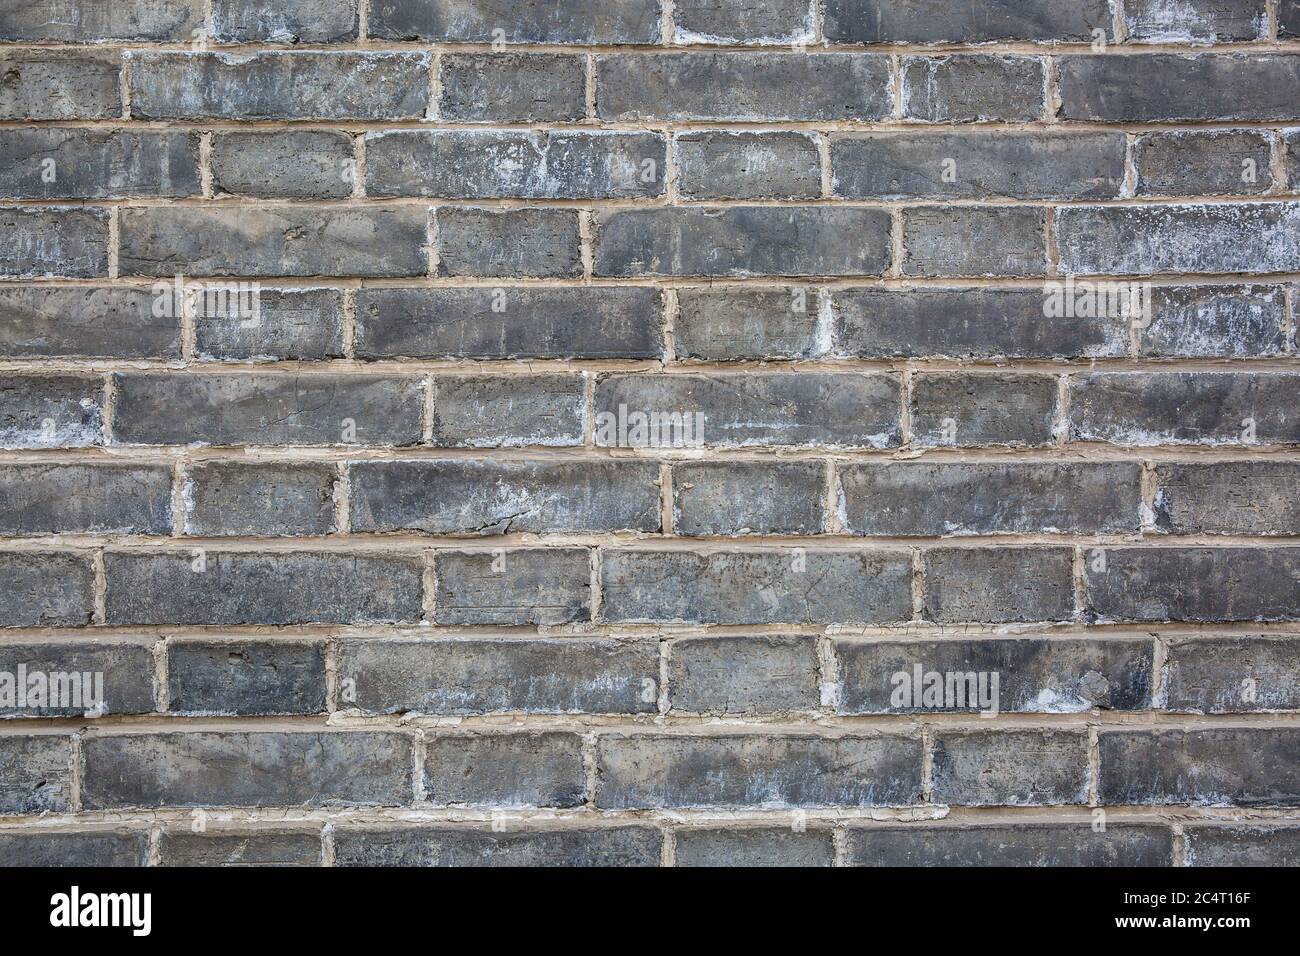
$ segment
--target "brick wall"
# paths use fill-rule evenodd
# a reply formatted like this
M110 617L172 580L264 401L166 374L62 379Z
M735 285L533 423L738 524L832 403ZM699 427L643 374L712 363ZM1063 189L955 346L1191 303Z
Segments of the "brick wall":
M1300 271L1300 4L1293 0L818 0L560 0L15 0L0 10L0 712L0 862L165 863L1055 863L1300 863L1300 368L1294 359ZM28 686L74 672L103 682L91 703Z

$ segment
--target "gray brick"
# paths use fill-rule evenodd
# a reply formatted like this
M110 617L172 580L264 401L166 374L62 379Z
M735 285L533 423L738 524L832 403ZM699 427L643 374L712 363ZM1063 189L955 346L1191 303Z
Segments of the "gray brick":
M1167 867L1172 865L1172 830L1156 825L1109 825L1102 831L1094 830L1090 823L1051 825L1036 824L1009 826L909 826L905 828L850 829L847 847L848 865L898 867L1008 866L1025 867Z
M1103 730L1100 734L1099 798L1104 805L1166 805L1267 807L1300 805L1300 732L1293 728L1221 728L1200 730Z
M248 291L240 299L237 287L233 297L228 293L223 302L218 295L195 296L195 352L200 359L223 361L312 360L343 357L343 302L341 290L334 289L258 290L256 314L250 317Z
M436 558L436 586L434 622L447 625L559 625L587 621L591 619L591 581L590 556L585 549L544 549L477 552L438 551Z
M1134 56L1094 55L1066 56L1058 60L1062 119L1131 122L1269 120L1300 119L1300 58L1293 54L1258 55L1235 53L1204 53L1191 55L1153 54Z
M889 114L891 106L889 88L890 66L888 57L870 54L840 53L676 52L672 53L597 55L597 113L603 120L881 120Z
M244 444L337 445L359 443L370 445L410 445L420 441L423 398L420 379L348 375L284 375L271 372L226 374L173 372L157 374L125 373L116 374L117 404L113 425L115 442L127 444L192 444L237 445Z
M934 57L904 57L900 97L903 117L935 123L1012 122L1030 122L1041 117L1044 111L1044 67L1042 61L1032 57L970 54L954 54Z
M153 316L155 297L153 290L124 287L56 286L9 286L0 288L0 354L7 358L147 358L176 359L181 356L179 319Z
M113 40L164 41L189 41L203 23L203 5L201 0L137 0L127 5L108 0L79 0L74 4L53 0L13 0L0 10L0 40L80 43Z
M1169 196L1234 196L1266 193L1274 186L1270 164L1270 137L1264 132L1252 130L1198 130L1148 133L1136 139L1134 156L1137 174L1136 195Z
M19 815L67 812L70 808L71 778L71 738L65 736L0 734L0 812Z
M1081 804L1087 801L1088 737L1085 733L1063 731L1009 730L960 732L937 731L933 745L933 801L939 803L966 806L1027 806Z
M1077 713L1095 709L1123 711L1145 710L1151 706L1153 647L1151 640L1053 639L948 640L935 641L868 641L840 638L834 645L843 687L841 713L860 714L993 711L1004 713ZM933 685L940 696L929 701L924 694ZM930 685L930 674L939 674L940 684ZM918 667L922 693L919 700L916 693ZM955 675L951 695L947 692L949 675ZM977 681L973 689L968 680L973 673ZM982 688L979 674L988 675ZM992 681L997 674L996 695Z
M675 207L615 211L599 214L594 269L598 276L678 275L683 276L746 276L767 274L797 276L842 275L881 275L890 261L890 216L885 210L857 208L752 206L712 210Z
M1300 643L1287 635L1241 636L1178 639L1168 642L1163 675L1163 706L1170 711L1219 714L1300 710L1300 689L1294 677L1300 667Z
M685 44L749 43L754 44L788 44L801 41L812 41L814 37L814 9L809 0L768 0L762 3L738 4L722 0L677 0L673 7L674 37L676 43Z
M1300 192L1300 129L1291 129L1283 132L1281 139L1283 159L1287 172L1287 176L1291 193ZM1297 10L1300 11L1300 0L1297 0ZM1300 35L1300 21L1297 21L1297 28Z
M679 189L683 197L693 200L724 199L815 199L821 197L821 162L817 144L812 136L795 132L764 132L707 131L677 134L673 140L679 169Z
M581 736L569 733L535 732L531 733L462 735L438 734L426 738L424 746L423 782L428 801L435 806L546 807L575 807L584 803L585 779Z
M526 199L597 199L660 196L664 191L666 168L664 138L657 133L593 131L539 132L524 130L398 130L366 134L366 191L369 196L424 196L459 199L519 198Z
M810 711L818 708L820 697L817 639L811 635L767 635L763 636L707 637L675 641L671 646L669 676L672 710L677 711L724 714L747 714L783 711Z
M212 7L214 37L218 42L245 43L262 41L311 44L351 40L357 38L358 0L279 0L272 6L261 0L213 0Z
M1162 530L1178 534L1229 534L1300 535L1300 502L1294 492L1300 484L1300 463L1280 461L1254 461L1250 462L1182 463L1159 464L1155 468L1157 491L1154 504L1156 525Z
M312 276L316 275L417 276L427 273L427 223L425 210L411 207L381 207L377 208L280 206L257 209L245 207L199 208L182 206L121 209L120 218L120 267L124 275L172 276L179 271L187 276Z
M1279 30L1279 37L1288 38L1300 37L1300 0L1279 0L1278 10Z
M1114 133L1051 134L1006 132L908 133L839 134L832 139L833 194L848 199L966 198L1073 199L1118 197L1125 178L1125 135ZM918 241L924 241L925 233L915 232ZM952 209L945 209L946 215L958 214Z
M1247 357L1280 355L1285 347L1286 310L1284 291L1278 286L1208 286L1156 287L1151 290L1150 324L1136 329L1140 354L1158 357Z
M997 41L1091 41L1093 29L1101 29L1110 35L1112 22L1109 4L1104 0L987 0L978 4L956 7L938 0L826 0L824 33L831 42L868 43L977 43Z
M199 194L198 135L179 132L128 132L113 130L33 128L0 130L0 194L7 198L34 199L83 199L193 196Z
M1267 25L1265 0L1192 0L1175 6L1163 0L1128 0L1124 9L1128 36L1132 41L1151 43L1224 42L1265 39Z
M602 556L602 618L610 623L673 622L712 624L881 624L902 622L911 618L911 561L908 552L767 550L708 552L606 550Z
M979 621L996 623L1030 621L1070 621L1073 617L1073 548L1002 548L934 549L924 554L925 594L925 613L928 619L939 622Z
M9 375L0 378L0 448L35 448L86 447L102 444L103 386L101 378L86 376L43 376Z
M78 533L170 534L173 527L170 468L162 465L11 464L0 466L0 534L19 535Z
M0 867L137 867L147 865L149 836L147 832L109 831L52 832L42 829L0 833Z
M487 359L536 358L658 358L662 355L661 294L651 287L593 287L551 288L510 287L361 289L357 294L356 356L364 360L396 357Z
M501 210L467 207L439 207L436 212L438 243L437 252L438 276L489 276L573 278L582 274L577 214L574 210L551 208Z
M185 552L175 553L106 553L107 619L111 624L277 625L319 623L378 623L421 620L421 567L415 559L372 554L284 553ZM201 556L204 570L194 570Z
M217 193L266 197L309 198L343 198L351 195L355 169L353 137L347 133L321 130L290 130L270 132L234 132L213 134L211 147L212 186Z
M745 372L671 375L617 374L604 376L596 383L595 398L596 445L644 447L670 443L678 433L662 426L652 436L647 424L643 441L633 416L680 414L693 429L702 414L702 426L693 437L711 447L785 446L892 447L899 445L899 382L890 375L823 373L790 374Z
M679 867L828 867L833 865L834 853L830 832L771 828L745 828L741 829L679 829L675 835L676 848L675 865Z
M865 535L908 536L953 536L1016 533L1137 533L1141 500L1141 469L1136 463L1016 462L941 462L889 463L842 464L838 469L840 517L849 533Z
M319 714L325 711L325 671L324 648L322 644L293 642L277 639L269 641L211 642L185 641L168 643L168 662L169 712L175 714L233 716Z
M464 42L493 42L499 29L506 43L553 43L588 44L654 43L660 39L658 3L654 0L604 0L598 7L583 0L519 0L503 8L497 0L386 0L370 10L370 36L391 39L422 39Z
M1185 866L1262 866L1291 867L1300 866L1300 826L1192 826L1184 829L1186 841Z
M0 551L0 627L70 627L83 626L91 622L94 606L94 572L87 557L65 553Z
M1087 555L1087 616L1096 620L1215 622L1219 621L1288 621L1300 619L1300 591L1296 584L1300 570L1300 548L1110 548L1104 548L1104 562L1094 550Z
M598 806L607 809L722 807L892 806L919 802L921 794L921 747L918 739L895 736L842 736L742 734L718 735L670 735L641 733L625 735L601 735L597 740Z
M1161 372L1157 373L1093 373L1073 380L1070 387L1071 436L1074 440L1097 441L1136 446L1180 444L1216 445L1246 443L1294 443L1300 440L1300 421L1287 413L1300 399L1300 377L1290 374Z
M229 732L143 733L87 738L82 744L82 800L87 809L187 807L297 807L400 806L412 802L412 738L401 733L358 731L310 731L302 732Z
M738 288L681 289L677 293L678 305L673 334L675 352L679 358L711 361L812 358L821 354L824 346L819 336L819 323L822 309L817 289L805 287L792 287L781 290Z
M103 208L59 206L24 207L11 206L0 209L0 233L9 238L0 251L0 277L11 278L64 277L75 279L108 276L109 212Z
M243 833L223 833L210 830L204 833L180 831L163 831L160 836L160 865L194 867L258 866L322 866L321 835L315 831L290 831L286 832L254 831Z
M0 52L0 76L5 80L0 86L0 120L89 120L122 117L122 101L119 83L121 56L115 53L69 52L46 50Z
M338 672L340 680L355 682L354 700L344 696L339 706L371 713L485 714L498 712L608 714L656 713L660 659L657 641L623 641L566 637L557 639L519 639L353 640L340 643Z
M440 118L448 121L513 123L574 122L586 116L585 57L568 54L492 52L483 53L443 54L440 61L441 95L438 104Z
M350 466L352 531L417 531L439 534L490 535L521 533L606 532L624 530L654 532L660 530L659 468L656 463L593 461L574 462L457 460L361 462Z
M510 376L439 376L434 379L432 441L439 447L489 448L494 447L571 446L582 445L586 422L584 377L579 375L514 375Z
M335 467L329 464L301 463L246 463L236 462L206 462L186 468L183 490L185 500L184 533L208 536L239 535L323 535L335 531L333 485L338 476Z
M154 664L152 649L148 644L136 642L45 641L23 644L0 643L0 672L8 676L0 681L0 714L4 717L98 717L108 714L147 714L154 710L153 674ZM26 672L26 681L21 675L20 668Z
M385 830L339 828L335 833L336 866L540 867L544 866L585 867L654 867L659 866L662 838L658 830L648 826L614 826L589 829L560 828L537 831L493 831L465 826L446 825L442 826Z
M298 119L342 120L423 119L428 105L428 72L430 55L426 52L267 52L251 54L151 52L131 51L127 53L131 79L131 107L133 119Z
M903 213L904 274L911 276L1003 276L1040 275L1046 271L1045 210L1034 207L909 207Z
M911 413L914 444L921 447L1002 445L1015 446L1043 446L1051 444L1058 401L1057 380L1049 375L1003 373L985 374L957 372L919 374L912 382Z
M825 465L820 462L750 462L721 461L684 464L673 467L673 524L675 533L685 535L817 534L824 530L823 507L826 488Z

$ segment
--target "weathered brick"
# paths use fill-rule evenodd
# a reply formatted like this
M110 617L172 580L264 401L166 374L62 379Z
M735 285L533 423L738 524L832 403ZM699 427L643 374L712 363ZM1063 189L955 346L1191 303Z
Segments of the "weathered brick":
M880 624L901 622L911 617L911 561L908 552L805 551L797 549L712 552L606 550L602 556L602 618L610 623L675 622L715 624L824 624L839 623Z
M570 54L493 52L485 53L443 54L440 60L440 96L438 107L440 117L447 121L508 123L573 122L586 116L585 57Z
M656 133L595 131L537 132L522 130L398 130L366 134L366 191L369 196L422 196L459 199L519 198L524 199L608 199L658 196L664 192L666 169L666 140Z
M244 276L307 276L322 275L415 276L427 273L427 223L425 210L411 207L381 207L377 208L289 206L282 205L257 209L242 207L204 208L178 206L121 209L120 218L120 267L124 275L155 276L189 275Z
M0 40L80 43L113 40L162 41L189 41L203 23L203 5L201 0L136 0L128 5L109 0L79 0L75 4L59 0L15 0L0 10Z
M353 137L347 133L321 130L290 130L270 132L234 132L213 134L211 144L212 186L217 193L263 197L311 198L343 198L351 195L355 168Z
M1169 867L1172 863L1172 830L1156 825L1109 825L1103 830L1095 830L1090 823L1053 825L1029 824L1010 826L916 826L849 829L846 851L848 864L859 866L912 867L994 866L1039 867Z
M344 693L340 706L368 713L482 714L495 712L621 714L657 712L659 653L657 641L624 641L565 637L557 639L521 639L353 640L340 643L338 672L340 681L352 681L351 699Z
M153 732L87 738L82 744L82 801L87 809L226 806L235 807L401 806L412 802L412 739L405 734L375 731Z
M659 358L663 352L660 292L652 288L603 286L562 288L503 287L362 289L357 294L355 351L359 359L379 359L397 357L487 359L538 358Z
M834 643L842 686L841 712L855 714L950 712L1057 713L1084 712L1094 708L1123 711L1144 710L1151 706L1153 647L1151 640L1123 640L1055 638L1025 638L1021 639L916 641L887 642L840 639ZM938 693L934 700L925 697L932 685ZM930 674L938 674L939 684L930 683ZM948 675L956 675L949 694ZM919 666L921 695L916 695ZM988 675L982 688L979 675Z
M813 199L821 197L821 161L817 143L810 135L794 132L703 131L677 134L674 138L674 148L679 168L678 186L682 196L692 200L725 199Z
M997 731L937 731L933 746L933 800L937 803L971 806L1024 806L1082 804L1087 800L1088 755L1088 736L1080 732L1002 729Z
M20 551L0 552L0 627L15 627L82 626L91 622L94 606L94 573L88 557L65 553Z
M203 463L186 468L183 490L185 502L184 530L188 535L319 535L335 532L333 486L338 476L333 465L306 463L245 463L236 461Z
M766 2L741 5L724 0L677 0L673 7L674 39L679 44L715 44L722 43L787 44L814 39L814 8L807 0L770 0Z
M679 289L677 295L678 305L673 334L675 352L679 358L718 361L754 359L791 359L812 358L821 354L825 347L819 334L819 323L822 310L817 289L805 287L792 287L781 290L737 288Z
M582 274L577 212L568 209L546 208L504 210L467 207L441 207L436 210L438 276L490 276L572 278Z
M72 785L71 774L71 738L60 735L37 735L21 736L11 733L0 735L0 812L7 814L26 814L61 813L69 810Z
M878 275L884 272L890 261L890 215L884 210L859 208L750 206L709 209L673 207L613 211L599 214L594 269L598 276L678 275L683 276L745 276L769 274L795 276L844 275Z
M432 441L435 446L477 448L582 445L586 422L584 377L580 375L546 375L468 376L440 376L434 379Z
M1210 826L1187 826L1184 831L1186 841L1185 866L1259 866L1292 867L1300 866L1300 827L1256 825L1226 825Z
M9 286L0 288L0 354L7 358L146 358L175 359L181 356L179 319L152 315L156 296L152 290L126 287L56 286Z
M1288 38L1300 37L1300 0L1279 0L1278 10L1279 30L1279 37Z
M1042 117L1044 110L1044 67L1042 61L1033 57L968 54L956 54L932 57L904 57L900 97L903 117L935 123L1010 122L1029 122Z
M831 42L866 43L975 43L1018 40L1037 41L1091 41L1096 28L1110 34L1112 25L1109 4L1104 0L986 0L978 4L955 7L939 0L826 0L824 33Z
M84 199L193 196L199 194L198 135L179 132L136 132L92 129L22 128L0 130L0 194L7 198L32 199Z
M1154 507L1157 528L1177 534L1235 534L1290 535L1300 534L1300 502L1294 492L1300 484L1300 464L1293 462L1254 461L1248 462L1184 463L1159 464L1155 468L1157 490Z
M1264 39L1267 27L1266 0L1194 0L1173 5L1166 0L1127 0L1124 8L1127 33L1132 41L1148 43L1177 43L1200 42L1212 43Z
M606 734L597 738L598 806L607 809L718 807L793 807L905 805L919 802L921 791L921 748L919 739L896 736L867 736L794 734L779 736L763 734L675 735L636 733L625 735Z
M1046 269L1046 211L1036 207L908 207L903 214L903 272L909 276L1001 276L1042 275Z
M0 52L0 76L5 80L0 86L0 120L92 120L122 117L122 98L119 83L122 62L120 54L33 50L29 51Z
M1300 192L1300 128L1284 131L1281 138L1283 158L1287 172L1288 181L1291 185L1290 191L1293 193ZM1297 22L1297 35L1300 35L1300 18ZM1300 11L1300 0L1297 0L1297 11Z
M837 134L831 143L832 185L835 196L852 199L965 198L1073 199L1118 197L1124 180L1126 144L1124 134L1094 133L1051 134L1006 132L908 133ZM917 242L925 241L926 232L913 232Z
M1287 635L1239 636L1176 639L1168 642L1163 674L1163 707L1171 711L1201 713L1245 713L1300 709L1300 688L1294 677L1300 665L1300 643Z
M315 831L253 831L237 833L225 833L212 830L202 833L164 829L159 838L160 865L192 867L237 866L322 866L321 835Z
M1286 347L1286 308L1284 291L1276 286L1235 286L1208 285L1204 286L1153 287L1150 294L1151 308L1149 325L1138 320L1136 331L1140 354L1158 357L1244 357L1280 355Z
M348 375L285 375L272 372L226 374L192 373L120 373L114 376L117 404L113 424L115 442L127 444L201 444L224 445L254 444L337 445L360 443L371 445L410 445L420 441L423 397L420 379Z
M370 554L190 552L174 553L106 553L107 621L114 624L245 624L276 625L318 623L376 623L421 620L421 567L415 559Z
M274 640L268 641L213 642L185 641L168 643L168 662L169 712L176 714L236 716L318 714L325 711L325 665L323 644Z
M340 827L335 834L335 857L337 866L431 866L458 867L475 866L654 867L659 865L662 838L658 830L648 826L609 826L590 829L558 828L526 832L491 830L467 826L446 825L442 826L381 830Z
M659 4L654 0L605 0L597 7L583 0L519 0L504 8L495 0L385 0L372 8L369 23L371 36L390 39L422 39L463 42L485 42L536 43L595 44L652 43L659 41Z
M790 374L747 372L669 375L615 374L600 377L595 392L597 446L651 446L667 444L677 432L660 426L657 439L648 426L637 431L634 416L679 414L692 430L692 441L712 447L782 446L893 447L899 443L899 381L890 375L823 373Z
M12 464L0 466L0 534L18 535L77 533L169 534L173 527L170 468L159 465Z
M728 714L744 714L780 711L808 711L816 709L821 700L816 636L784 635L708 637L675 641L671 647L669 683L673 711Z
M485 552L438 551L436 559L436 587L434 617L435 623L455 625L560 625L591 620L591 574L589 553L582 549L497 550Z
M1300 441L1300 420L1287 412L1300 400L1300 376L1288 374L1185 372L1161 372L1153 373L1094 373L1072 379L1070 386L1071 437L1075 440L1102 441L1125 445L1197 444L1201 445L1291 443Z
M40 830L0 832L0 867L138 867L147 865L149 837L147 832L119 830L86 830L71 832Z
M153 673L154 667L152 648L144 642L94 642L77 640L23 644L0 643L0 673L8 676L0 679L0 714L4 717L98 717L108 714L145 714L154 711Z
M817 53L694 52L676 53L597 55L597 113L603 120L750 120L881 120L890 113L889 58L881 55L848 53Z
M1157 196L1250 195L1269 192L1273 185L1270 163L1270 138L1266 133L1254 130L1194 130L1142 134L1135 142L1134 157L1137 174L1136 194Z
M1092 549L1086 556L1087 596L1086 614L1096 620L1213 622L1218 621L1284 621L1300 619L1300 548L1115 548Z
M194 298L195 353L203 360L233 361L304 360L339 358L343 355L342 291L334 289L258 290L256 308L251 308L251 291L240 294L237 287L233 295L228 293L224 302L215 294L210 304L206 294Z
M441 534L488 535L515 533L591 532L629 530L651 532L660 530L659 468L655 463L623 462L533 462L458 459L450 460L363 462L350 466L352 531L418 531Z
M493 733L470 735L439 734L427 737L424 744L423 782L428 801L435 806L545 807L575 807L584 803L585 779L581 736L570 733L535 732L531 733Z
M1098 795L1104 805L1281 806L1300 806L1300 732L1292 728L1219 728L1196 730L1103 730L1099 735L1100 761Z
M102 444L103 386L101 378L87 376L34 376L13 374L0 378L0 448L33 448L86 447Z
M24 207L12 206L0 209L0 233L9 238L0 251L0 277L11 278L65 277L72 278L90 278L108 276L109 212L103 208L59 206Z
M357 38L358 0L279 0L273 5L260 0L212 0L213 36L218 42L245 43L261 41L311 44L351 40Z
M700 462L674 466L673 526L676 533L686 535L816 534L824 530L823 505L826 489L825 465L820 462Z
M911 415L914 444L923 447L951 446L962 447L987 445L1042 446L1052 443L1058 400L1058 381L1050 375L1004 373L989 374L954 372L917 375L912 382Z
M1097 55L1066 56L1058 60L1061 115L1063 119L1132 122L1270 120L1300 119L1300 57L1290 54L1201 53L1192 55L1152 54L1133 56Z
M423 119L428 105L429 54L413 52L269 52L246 54L129 51L126 55L131 77L131 114L136 119L337 120Z
M675 865L681 867L828 867L833 865L834 853L831 836L828 831L819 831L751 827L740 829L679 829L675 835L676 852Z
M939 622L981 621L986 622L1049 621L1067 621L1073 618L1073 549L1069 548L942 548L929 551L924 555L925 593L925 612L928 619Z

